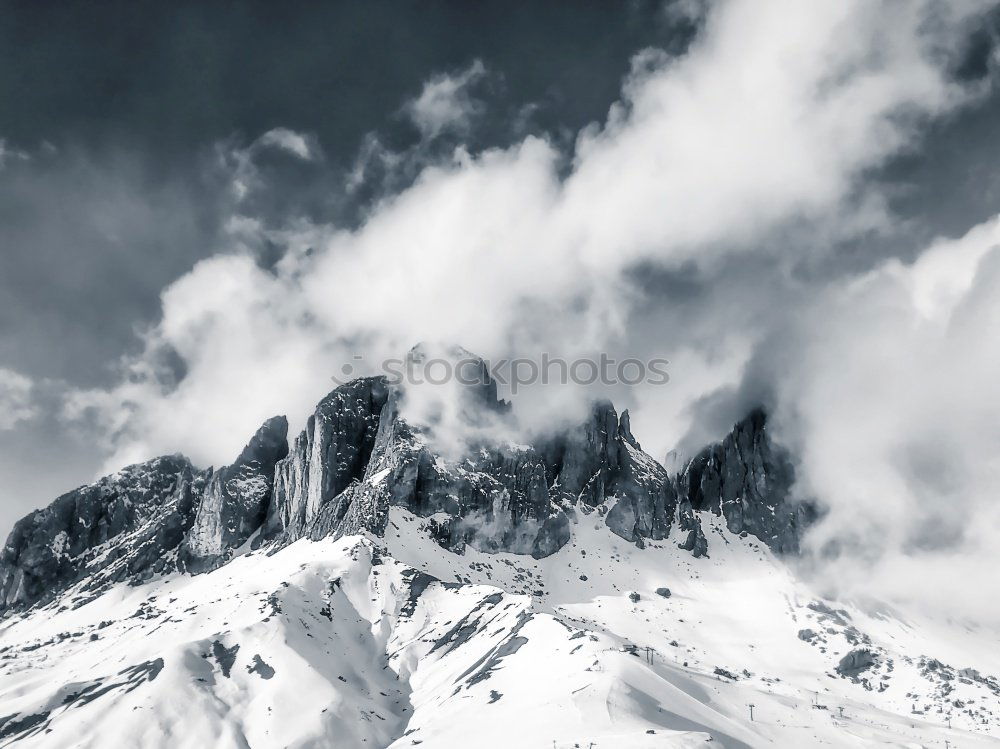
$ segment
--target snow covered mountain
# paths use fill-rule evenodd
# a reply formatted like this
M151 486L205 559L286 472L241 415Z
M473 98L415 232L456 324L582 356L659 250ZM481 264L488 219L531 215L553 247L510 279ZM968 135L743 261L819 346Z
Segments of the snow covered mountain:
M283 416L266 421L231 466L201 471L180 455L157 458L68 493L16 524L0 557L0 746L389 747L1000 746L1000 633L869 605L824 600L787 565L816 511L790 497L793 464L769 437L765 413L753 411L720 443L707 448L674 476L644 452L630 432L628 415L599 402L584 423L528 445L484 439L457 454L440 448L433 425L406 418L406 391L378 377L355 380L327 395L290 446ZM458 392L463 419L501 422L510 412L483 368L481 382Z

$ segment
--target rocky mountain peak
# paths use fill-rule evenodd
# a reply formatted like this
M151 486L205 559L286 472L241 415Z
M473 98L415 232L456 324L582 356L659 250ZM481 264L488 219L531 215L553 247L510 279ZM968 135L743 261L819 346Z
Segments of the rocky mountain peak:
M272 465L286 456L288 452L287 436L288 430L288 420L284 415L273 417L265 421L249 441L235 461L233 465L248 465L255 462L261 465Z
M813 504L794 500L791 493L794 482L794 468L790 455L773 441L768 430L768 416L762 408L756 408L734 426L733 430L719 443L706 447L680 473L678 487L694 511L708 511L725 517L729 530L737 534L744 533L758 537L778 553L798 553L802 533L816 518L817 511Z
M342 385L322 399L290 446L286 417L272 417L259 428L233 463L217 470L199 471L180 455L159 458L126 469L60 497L47 508L30 514L16 525L0 555L0 609L23 607L53 596L71 584L99 587L117 580L137 581L176 569L197 573L218 567L246 548L285 545L297 539L367 533L377 537L385 534L390 508L399 507L432 520L430 527L439 544L459 554L468 546L487 552L505 551L545 558L567 543L580 516L593 516L617 536L636 545L667 539L676 525L679 545L697 557L711 552L699 518L705 511L724 517L732 532L755 535L779 553L796 553L801 532L816 517L812 509L789 498L794 475L789 457L770 440L764 411L751 412L721 443L707 447L675 475L644 452L631 432L629 414L607 401L596 402L584 422L526 445L484 438L457 453L442 451L431 430L409 417L414 390L381 377L366 377ZM471 363L476 377L460 385L459 398L472 397L475 407L504 418L509 405L499 399L485 363L457 346L443 353ZM438 352L423 344L409 353L424 360Z
M415 376L406 378L399 392L400 397L416 400L438 401L447 398L463 408L463 417L471 422L481 420L484 411L487 415L508 413L511 407L510 402L500 398L497 384L490 373L489 366L485 360L462 347L454 344L431 343L424 341L411 348L404 359L407 371Z
M626 408L622 412L619 418L618 431L623 440L637 449L641 450L641 446L631 432L630 423L630 416L629 412Z
M209 477L192 525L185 538L180 551L180 559L184 567L192 571L200 571L214 567L225 561L232 552L242 546L264 522L271 498L276 465L288 455L287 435L288 423L285 416L276 416L264 422L242 451L234 463L219 470Z
M204 485L204 476L181 455L162 457L127 467L92 484L67 492L45 508L34 511L16 523L0 555L0 610L48 599L66 586L85 580L95 588L105 583L173 569L174 560L163 552L177 548L190 524Z

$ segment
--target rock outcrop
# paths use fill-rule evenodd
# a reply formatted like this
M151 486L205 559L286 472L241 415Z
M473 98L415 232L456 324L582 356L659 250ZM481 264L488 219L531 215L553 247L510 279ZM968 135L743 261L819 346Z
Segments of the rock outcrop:
M596 404L589 419L580 427L533 446L491 441L469 445L460 458L448 457L437 448L432 428L411 425L403 416L406 392L393 388L384 403L366 469L352 471L340 493L308 495L309 485L304 481L290 505L276 484L272 514L280 518L292 514L290 507L316 507L300 526L285 525L285 537L337 535L366 531L382 536L390 506L401 506L422 517L435 516L436 537L445 547L460 553L467 544L488 552L507 551L544 557L558 550L570 539L570 514L578 508L584 513L601 512L609 528L624 539L641 544L644 538L661 540L667 536L675 510L675 493L664 469L643 451L629 430L627 412L620 418L610 403ZM477 421L476 407L501 415L507 411L484 369L482 386L472 385L474 396L464 405L467 418ZM372 421L366 416L366 449Z
M767 417L763 410L756 409L734 427L733 431L719 443L706 448L693 459L682 472L677 483L683 506L697 512L708 511L725 518L729 530L737 534L746 533L757 537L778 554L797 554L803 530L816 519L816 508L810 503L797 501L790 495L795 476L790 456L771 439L767 429ZM693 549L698 548L700 528L693 528L688 532L696 534L685 543Z
M355 380L336 389L321 401L286 458L278 463L275 471L274 488L268 508L262 538L293 540L304 536L322 508L341 495L352 483L361 479L369 463L382 411L388 399L389 389L383 376Z
M276 462L287 453L285 417L275 417L261 427L234 463L215 472L198 470L182 455L165 456L127 467L94 483L68 492L43 509L32 512L15 525L0 555L0 612L45 601L70 586L82 581L84 589L95 591L114 581L140 582L154 575L181 569L199 573L223 562L261 526L270 498Z
M605 522L611 530L626 540L641 543L643 538L658 540L667 537L677 501L665 469L643 451L630 432L628 411L619 417L611 403L602 402L595 405L588 421L579 428L559 436L543 448L553 491L558 500L571 505L579 504L584 511L610 504Z
M263 525L270 502L277 463L288 455L287 434L288 425L286 417L280 416L267 420L255 434L234 463L212 474L207 482L192 525L181 548L181 561L187 570L198 572L213 568L226 561L234 550L242 546Z
M367 531L381 536L384 532L390 506L401 506L420 516L440 516L438 539L448 548L460 552L468 543L489 551L503 550L541 555L555 551L568 537L568 521L550 500L544 461L532 447L489 442L470 447L461 457L445 456L437 447L430 429L408 423L401 414L405 392L393 390L381 413L368 463L361 476L340 494L320 503L321 509L308 531L312 536L337 535ZM502 411L504 405L494 397L493 401L482 401L478 407Z
M837 673L846 678L857 679L860 674L874 666L877 662L875 654L870 650L866 648L859 648L851 651L841 658L835 669Z
M175 454L128 467L95 483L64 494L46 508L32 512L15 525L0 555L0 610L34 604L79 581L86 580L89 587L98 587L103 583L122 580L137 580L176 568L176 551L193 522L198 500L204 485L204 475L194 469L186 458Z
M285 417L266 421L232 465L217 470L198 471L182 456L165 457L134 466L68 494L17 523L0 556L0 610L31 605L82 579L92 586L115 580L138 580L177 568L196 573L225 564L241 547L288 544L298 539L366 533L384 535L391 507L402 507L428 520L437 541L458 554L469 546L488 552L503 551L545 557L569 542L573 521L581 515L596 515L615 534L636 545L667 539L673 530L678 546L701 558L711 551L700 520L706 511L724 517L730 532L754 535L778 553L796 553L801 532L816 516L811 507L791 500L792 466L787 454L770 440L763 411L751 412L721 443L708 447L673 477L644 451L631 433L627 411L619 415L609 402L597 403L582 424L528 446L500 438L511 417L509 404L499 399L485 364L458 348L447 352L466 362L460 389L449 391L458 404L413 418L413 392L382 377L362 378L340 386L322 400L289 451ZM455 427L469 430L459 451L443 447ZM428 356L420 347L411 356Z

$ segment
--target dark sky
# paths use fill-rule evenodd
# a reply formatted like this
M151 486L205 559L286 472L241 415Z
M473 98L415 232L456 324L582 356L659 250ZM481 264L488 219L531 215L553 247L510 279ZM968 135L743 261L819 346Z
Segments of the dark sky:
M317 197L336 190L369 132L395 148L404 148L419 136L399 111L432 74L460 70L479 58L489 73L479 86L489 108L468 141L473 148L507 143L531 130L569 142L586 123L605 119L634 53L652 45L674 53L683 50L693 31L661 2L616 3L599 0L553 3L469 0L410 2L130 2L0 2L0 135L9 154L0 165L0 365L42 382L52 380L83 388L105 385L116 379L118 357L140 345L134 331L157 320L159 290L219 249L222 191L214 160L218 142L246 143L278 125L315 135L326 157L320 173L303 174L292 189L302 211L349 222L358 206ZM921 150L886 167L885 177L902 185L896 209L913 220L913 235L956 234L995 212L1000 187L996 138L1000 104L994 95L956 117L935 125ZM0 501L26 509L90 477L98 462L97 448L45 418L29 427L0 434ZM994 33L987 28L970 49L967 75L977 77Z
M258 133L279 125L315 132L334 151L351 156L362 133L384 123L405 97L412 94L429 72L461 67L476 57L503 74L510 99L543 103L548 124L571 126L601 116L615 96L630 53L646 45L672 43L657 3L630 3L624 8L603 2L539 5L507 2L306 2L289 5L266 2L162 3L140 2L65 3L7 3L3 15L0 90L8 103L0 119L6 137L18 142L69 140L97 148L120 147L123 142L159 158L185 158L212 138L235 132Z
M32 154L31 162L9 163L0 183L0 236L4 263L0 281L0 358L33 377L55 377L96 384L108 375L106 361L134 342L133 326L156 316L158 290L215 250L218 186L206 172L213 144L224 138L251 139L277 125L316 134L328 158L327 179L350 165L366 133L376 131L394 147L416 137L397 112L432 73L452 71L480 58L490 71L491 115L475 133L480 145L503 141L510 135L509 118L525 104L535 104L532 128L573 133L589 121L602 118L615 98L632 53L648 45L677 46L687 37L683 29L669 28L660 4L585 2L547 6L508 2L238 3L129 2L2 3L0 9L0 134L8 146Z

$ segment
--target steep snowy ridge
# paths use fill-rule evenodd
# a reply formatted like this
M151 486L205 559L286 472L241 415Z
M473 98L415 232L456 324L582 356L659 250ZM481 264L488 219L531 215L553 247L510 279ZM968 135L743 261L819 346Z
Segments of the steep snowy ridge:
M0 558L0 746L179 746L516 747L875 746L1000 746L1000 632L821 598L787 564L816 510L792 499L792 461L770 438L764 413L755 411L673 476L643 451L630 431L628 415L599 402L583 424L530 445L483 441L458 455L440 450L432 429L403 418L406 393L380 378L364 378L341 386L324 399L289 448L284 417L266 421L231 466L201 472L180 456L158 458L69 493L17 523ZM511 412L488 377L464 395L472 419L479 408L502 420Z

